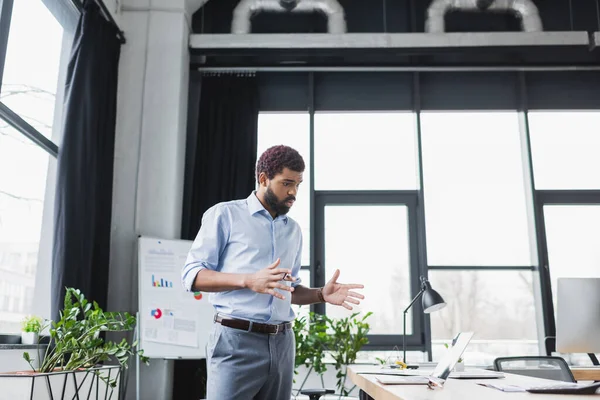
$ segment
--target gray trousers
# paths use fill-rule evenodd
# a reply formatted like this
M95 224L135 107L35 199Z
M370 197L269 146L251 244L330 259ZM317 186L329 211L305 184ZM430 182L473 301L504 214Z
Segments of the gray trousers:
M287 330L274 335L250 332L223 326L215 322L207 347L207 400L287 400L291 399L295 352L295 340L293 330Z

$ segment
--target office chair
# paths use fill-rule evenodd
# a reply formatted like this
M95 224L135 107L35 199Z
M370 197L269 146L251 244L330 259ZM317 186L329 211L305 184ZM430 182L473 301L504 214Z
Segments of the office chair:
M568 382L576 382L570 369L565 360L561 357L543 356L524 356L520 357L503 357L497 358L494 362L494 369L497 371L539 378L553 380Z
M309 400L318 400L320 399L322 395L329 394L334 394L335 392L334 390L330 389L305 389L300 392L301 394L309 396Z

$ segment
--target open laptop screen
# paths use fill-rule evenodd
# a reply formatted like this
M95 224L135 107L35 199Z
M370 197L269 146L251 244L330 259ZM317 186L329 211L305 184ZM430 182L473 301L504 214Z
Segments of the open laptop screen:
M438 363L430 376L436 378L443 380L443 381L447 379L450 373L462 355L473 336L473 332L461 332L457 337L455 343Z

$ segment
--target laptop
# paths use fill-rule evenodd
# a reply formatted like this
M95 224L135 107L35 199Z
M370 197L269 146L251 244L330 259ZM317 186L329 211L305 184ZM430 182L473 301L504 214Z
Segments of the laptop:
M481 370L458 372L451 372L455 365L462 355L473 336L473 332L462 332L456 337L454 345L437 364L432 373L428 370L405 370L383 369L377 373L376 380L383 384L394 384L399 385L403 384L414 385L442 385L448 377L460 379L479 379L500 378L504 377L503 373L499 372Z

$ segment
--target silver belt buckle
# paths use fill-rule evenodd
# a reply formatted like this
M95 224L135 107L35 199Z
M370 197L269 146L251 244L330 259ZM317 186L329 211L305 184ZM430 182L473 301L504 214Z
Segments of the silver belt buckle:
M275 332L269 334L276 335L280 332L279 331L280 325L278 324L274 326L276 327L276 328Z

